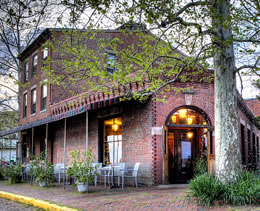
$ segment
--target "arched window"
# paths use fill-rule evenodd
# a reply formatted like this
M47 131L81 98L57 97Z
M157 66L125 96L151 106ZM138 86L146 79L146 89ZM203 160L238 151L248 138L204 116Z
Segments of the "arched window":
M197 110L189 108L180 108L171 115L168 119L167 125L181 125L196 126L194 125L200 126L204 126L208 125L208 122L204 117L202 113L197 111Z

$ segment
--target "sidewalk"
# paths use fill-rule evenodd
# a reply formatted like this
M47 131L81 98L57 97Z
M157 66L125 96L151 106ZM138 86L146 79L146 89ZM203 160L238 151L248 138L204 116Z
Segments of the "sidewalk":
M198 206L194 203L188 200L185 196L185 191L188 189L184 187L167 188L151 187L142 187L138 188L128 187L123 190L121 188L117 189L104 188L103 184L96 187L90 185L90 192L84 194L78 193L76 187L67 184L65 191L63 188L62 184L56 184L56 187L48 188L42 188L35 184L32 187L29 183L25 183L10 185L5 181L0 181L0 191L4 191L48 201L54 203L89 211L104 210L108 211L113 210L123 210L121 211L130 210L128 211L139 210L182 210L189 211L194 210L198 211L217 210L225 210L229 211L236 210L253 210L260 211L260 206L246 206L241 207L223 206L210 208Z

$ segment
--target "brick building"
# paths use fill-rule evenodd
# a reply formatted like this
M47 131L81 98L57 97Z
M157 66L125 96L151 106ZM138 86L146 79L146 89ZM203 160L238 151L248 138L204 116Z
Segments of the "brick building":
M250 99L245 99L245 101L251 110L252 110L256 117L259 116L260 116L260 101L258 99L254 98Z
M19 142L20 152L18 156L21 162L29 162L31 155L38 155L47 148L48 153L47 158L54 163L64 163L64 150L66 157L66 165L70 164L69 152L78 149L81 153L86 151L86 139L94 154L96 162L101 162L105 165L114 162L124 162L131 166L136 162L141 162L139 182L148 185L167 183L184 182L193 175L193 162L207 149L209 171L214 174L215 164L214 123L214 84L197 82L189 83L177 82L176 86L181 88L190 87L189 91L182 91L177 94L172 92L167 92L167 103L156 102L151 97L144 104L133 100L127 101L120 101L120 94L110 95L101 93L97 93L80 98L71 94L57 85L40 85L40 81L44 79L44 74L41 70L43 62L48 56L52 58L56 54L50 49L43 48L44 43L51 38L51 30L46 29L28 48L24 50L20 57L22 65L22 83L30 82L29 87L21 88L20 105L20 126L9 131L1 132L1 136L20 130ZM254 115L240 95L238 99L239 128L241 147L242 161L244 165L255 168L259 166L259 130L255 124ZM131 34L124 35L118 30L105 30L102 35L106 40L118 37L123 40L125 45L135 41ZM54 32L58 38L62 36L62 31L54 28ZM80 85L75 85L71 88L80 94ZM137 84L131 84L130 88L136 90L140 88Z

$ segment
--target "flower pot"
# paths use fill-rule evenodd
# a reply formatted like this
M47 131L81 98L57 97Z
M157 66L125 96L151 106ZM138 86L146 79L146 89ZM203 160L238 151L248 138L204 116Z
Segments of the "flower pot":
M77 184L78 190L79 192L84 193L82 192L87 192L88 191L88 187L87 184L83 183L79 183Z
M39 184L40 187L45 187L46 185L46 181L40 181Z

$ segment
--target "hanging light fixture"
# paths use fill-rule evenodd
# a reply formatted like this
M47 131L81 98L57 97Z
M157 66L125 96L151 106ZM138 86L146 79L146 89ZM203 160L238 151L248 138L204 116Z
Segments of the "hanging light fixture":
M114 131L117 131L119 126L117 124L113 124L112 127L113 132Z
M188 132L187 135L188 138L192 138L193 137L193 133L192 132Z

